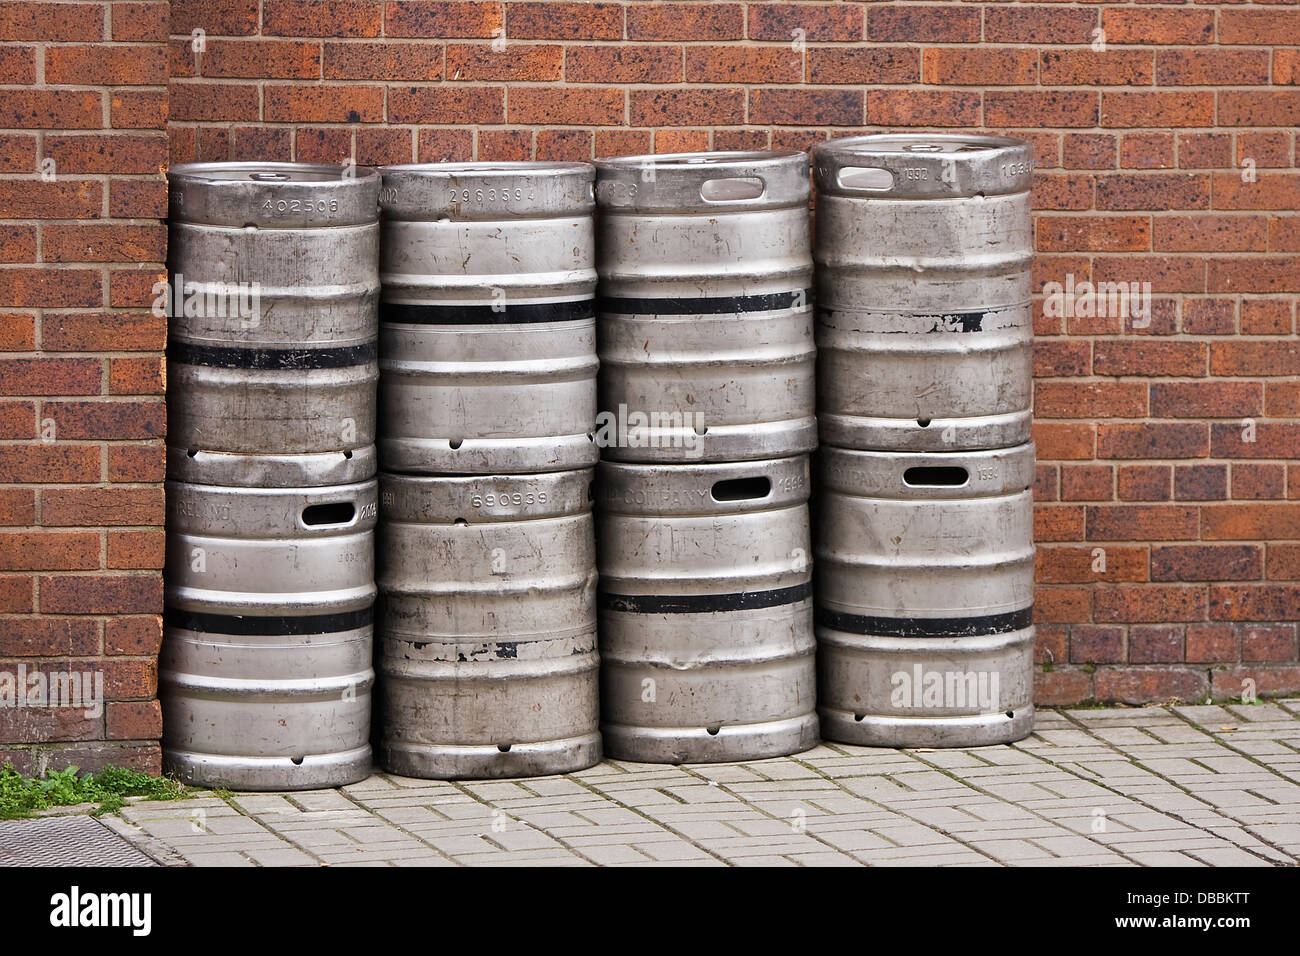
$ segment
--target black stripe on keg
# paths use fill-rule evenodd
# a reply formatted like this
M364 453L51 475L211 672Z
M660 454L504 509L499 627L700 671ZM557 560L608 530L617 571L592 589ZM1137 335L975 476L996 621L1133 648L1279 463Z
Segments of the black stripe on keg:
M319 615L265 616L231 615L189 611L167 608L164 615L165 626L202 633L215 633L239 636L298 636L344 632L373 625L373 608Z
M1033 623L1033 606L1017 611L993 615L947 618L901 618L855 615L819 608L817 612L817 625L847 633L905 638L948 637L969 637L1010 632L1027 628Z
M603 314L626 315L710 315L773 311L793 308L801 302L805 308L812 300L812 289L742 296L637 298L627 297L603 296L598 299L598 309Z
M380 321L397 324L458 326L463 325L513 325L554 323L589 320L595 318L594 304L590 298L563 302L516 304L505 303L502 308L495 308L491 305L444 305L380 303Z
M283 349L200 345L174 341L167 345L167 357L172 363L199 366L256 370L303 370L343 368L367 365L377 359L377 346L374 342L351 346L315 349L299 348Z
M750 591L721 594L675 595L627 595L604 592L599 593L600 609L628 613L699 613L761 609L797 603L812 596L811 582L789 587L760 591Z

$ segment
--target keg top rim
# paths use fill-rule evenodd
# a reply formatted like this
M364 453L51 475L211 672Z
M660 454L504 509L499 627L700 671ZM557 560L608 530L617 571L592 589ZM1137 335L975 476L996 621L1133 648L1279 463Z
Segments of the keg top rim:
M167 170L169 178L190 179L215 185L228 184L250 184L273 187L282 185L305 184L313 185L329 182L346 183L376 179L378 175L374 169L356 165L245 161L178 163ZM347 170L353 170L352 176L344 175Z
M719 150L682 153L633 155L596 159L595 163L596 169L614 171L641 168L648 163L661 167L678 167L694 169L703 167L742 164L748 166L770 162L774 164L802 157L806 160L806 153L796 150Z
M561 175L584 174L589 178L595 173L591 163L555 161L474 161L470 162L451 162L394 164L380 167L379 174L385 176L396 173L435 176L450 176L460 174L485 176L527 173L542 175Z
M989 150L1026 148L1030 145L1026 140L992 134L948 133L875 133L843 138L817 144L813 152L837 156L867 156L881 154L925 155L984 152Z

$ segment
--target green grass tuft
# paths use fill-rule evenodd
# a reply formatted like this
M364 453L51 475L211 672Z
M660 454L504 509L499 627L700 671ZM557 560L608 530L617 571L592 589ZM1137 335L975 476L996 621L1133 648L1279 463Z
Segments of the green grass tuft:
M128 796L143 796L150 800L167 800L182 799L188 796L185 786L172 779L151 777L138 771L114 766L107 767L98 774L78 775L78 768L70 766L61 771L50 772L39 778L25 777L7 763L0 767L0 819L18 819L53 807L92 803L99 805L93 815L118 811Z

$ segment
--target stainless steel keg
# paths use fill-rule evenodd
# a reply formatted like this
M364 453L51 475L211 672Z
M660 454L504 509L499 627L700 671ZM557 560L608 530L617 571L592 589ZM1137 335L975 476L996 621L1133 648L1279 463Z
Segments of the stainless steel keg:
M652 462L768 459L810 452L816 445L808 163L805 153L740 151L627 157L597 161L600 393L599 440L609 460Z
M800 457L740 463L651 465L602 462L598 471L602 730L608 755L624 759L671 763L752 759L807 750L817 742L812 620L808 458Z
M857 744L891 746L973 746L1018 740L1032 730L1033 577L1032 496L1034 447L1030 443L1009 449L946 453L865 452L822 447L819 464L817 634L821 730L828 739Z
M377 486L374 482L304 489L215 487L169 481L165 630L158 671L164 723L164 765L189 783L243 790L308 789L339 786L364 778L371 770L370 723L372 681L373 537L377 514Z
M383 515L378 546L380 602L377 668L380 676L379 761L388 769L408 776L438 778L523 776L567 772L589 767L600 759L595 549L591 493L592 469L526 475L433 477L381 474Z
M383 219L380 367L382 371L380 459L383 470L412 473L505 474L568 470L593 465L600 455L595 443L596 387L592 169L587 163L449 163L384 167L381 200Z
M170 169L169 284L154 305L169 314L168 375L168 474L179 481L228 485L298 487L346 483L371 477L375 470L378 274L378 175L351 167L284 163L187 163Z
M1029 441L1032 397L1031 235L1030 192L1033 165L1030 144L1010 138L966 134L867 134L815 146L818 379L818 411L822 443L845 448L943 451L1014 446Z

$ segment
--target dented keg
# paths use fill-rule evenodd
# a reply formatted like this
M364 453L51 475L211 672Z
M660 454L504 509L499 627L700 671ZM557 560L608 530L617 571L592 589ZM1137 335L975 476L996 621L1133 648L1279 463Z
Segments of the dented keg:
M381 467L387 471L414 473L523 473L567 470L593 465L600 455L595 443L596 389L592 167L585 163L448 163L384 167L381 200L383 215L381 337Z
M344 166L240 162L184 164L170 169L169 286L155 304L169 313L168 374L168 474L176 480L226 485L301 487L346 483L372 477L375 471L378 274L378 174Z
M799 152L715 152L597 160L600 393L600 442L609 460L653 462L767 459L810 452L816 445L808 169L807 155Z
M623 759L671 763L749 759L789 754L811 748L817 741L812 620L808 458L801 456L776 460L712 464L641 465L604 462L599 466L600 641L602 664L602 729L608 754Z
M822 443L845 448L943 451L1014 446L1029 441L1032 396L1031 229L1032 148L1024 141L978 134L871 134L819 144L813 151L816 204L818 410Z
M187 783L244 790L311 789L347 785L371 772L370 721L372 683L373 537L377 514L377 486L371 482L304 489L231 488L167 482L168 519L165 628L159 666L164 765Z
M403 775L430 778L523 776L567 772L589 767L600 759L595 551L591 495L592 469L526 475L429 477L381 474L383 513L378 550L380 599L377 669L380 675L379 752L381 765Z
M1033 730L1032 686L1034 549L1032 531L1033 444L1009 449L946 453L865 452L822 447L819 469L817 626L820 712L824 737L846 743L887 746L977 746L1021 739Z

